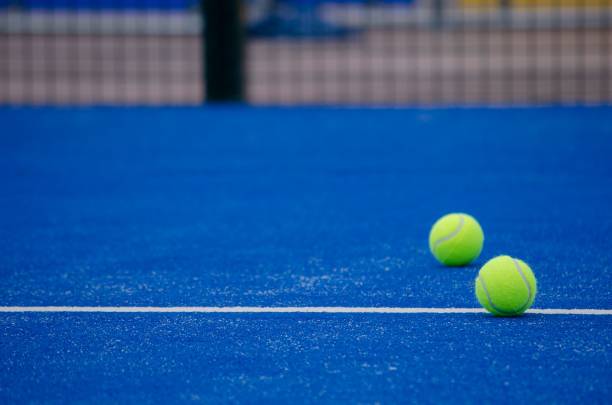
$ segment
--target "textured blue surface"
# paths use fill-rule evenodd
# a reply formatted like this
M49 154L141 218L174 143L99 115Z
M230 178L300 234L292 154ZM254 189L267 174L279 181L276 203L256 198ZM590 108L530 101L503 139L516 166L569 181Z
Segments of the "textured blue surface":
M479 266L496 254L510 254L529 262L539 280L536 308L612 308L612 157L612 108L445 110L294 109L227 107L201 109L0 109L0 305L211 305L478 306L471 287ZM522 400L604 402L610 398L612 321L608 318L530 316L502 321L482 315L338 316L86 315L0 315L0 400L56 400L74 391L76 400L218 399L301 399L381 401ZM479 219L487 236L482 257L471 267L450 270L437 265L428 252L427 231L437 217L449 211L466 211Z
M7 401L31 400L40 402L65 398L83 402L131 402L166 401L251 402L270 400L287 403L294 402L333 401L371 403L407 402L422 403L523 403L606 403L611 397L610 353L612 349L610 321L601 317L547 316L528 315L519 319L504 319L467 315L350 316L342 315L297 316L147 315L80 315L13 315L0 317L1 343L0 349L1 383L0 399Z

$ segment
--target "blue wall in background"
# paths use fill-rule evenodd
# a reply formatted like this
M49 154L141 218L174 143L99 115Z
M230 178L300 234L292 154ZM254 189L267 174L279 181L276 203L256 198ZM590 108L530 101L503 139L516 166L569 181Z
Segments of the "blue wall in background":
M150 9L181 10L192 8L197 6L200 0L0 0L0 7L16 6L27 9L83 9L98 10L102 9L111 10ZM298 4L303 3L366 3L366 0L280 0L281 2ZM410 3L414 0L377 0L381 3Z
M14 5L22 8L31 9L115 9L123 10L136 9L164 9L168 10L177 9L187 9L193 7L198 4L199 0L16 0L0 0L0 6Z

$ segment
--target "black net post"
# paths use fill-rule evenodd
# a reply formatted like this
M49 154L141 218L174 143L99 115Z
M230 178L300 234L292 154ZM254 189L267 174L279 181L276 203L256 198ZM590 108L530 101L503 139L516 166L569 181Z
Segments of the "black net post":
M205 87L205 94L208 102L237 102L244 101L244 31L241 16L241 0L203 0L202 8L204 27L203 31L205 52L204 51Z
M445 5L444 0L432 0L432 25L433 29L439 29L443 28L444 22L444 9Z

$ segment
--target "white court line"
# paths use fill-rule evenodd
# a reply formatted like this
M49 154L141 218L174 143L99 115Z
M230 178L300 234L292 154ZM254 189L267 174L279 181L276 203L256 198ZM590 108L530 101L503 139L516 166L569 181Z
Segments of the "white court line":
M475 308L429 308L407 307L267 307L245 306L211 307L203 306L157 307L103 306L0 306L0 313L22 313L26 312L65 313L228 313L232 314L267 313L319 313L342 314L462 314L485 313L485 309ZM549 315L612 315L612 309L529 309L527 313Z

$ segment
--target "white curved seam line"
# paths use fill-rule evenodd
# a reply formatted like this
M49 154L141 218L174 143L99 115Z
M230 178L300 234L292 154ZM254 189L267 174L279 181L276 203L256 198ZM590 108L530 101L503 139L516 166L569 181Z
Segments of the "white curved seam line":
M528 291L528 296L526 302L517 309L515 311L511 311L503 310L494 305L485 283L482 277L478 276L478 280L480 282L487 297L487 300L490 306L497 311L503 314L514 314L518 312L523 312L526 306L528 305L531 298L531 288L521 268L517 261L513 258L511 258L520 275L525 283L527 287Z
M433 250L436 251L439 244L451 239L457 235L461 230L464 224L464 216L460 214L458 214L460 219L459 223L455 229L449 234L435 241L433 246Z
M478 276L477 279L481 284L485 293L488 302L491 307L496 311L502 314L512 314L512 312L507 312L509 311L502 310L495 306L492 300L488 290L484 281L482 277Z
M511 258L520 275L524 282L527 287L528 292L528 296L526 301L525 304L520 307L518 311L522 311L523 310L528 306L532 296L532 292L531 287L525 275L524 274L520 265L514 258Z

